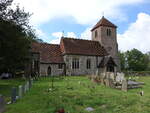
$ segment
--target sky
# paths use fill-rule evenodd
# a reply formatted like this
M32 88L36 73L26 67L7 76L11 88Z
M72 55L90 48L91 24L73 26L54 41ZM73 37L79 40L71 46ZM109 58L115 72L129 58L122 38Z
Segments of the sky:
M62 36L76 38L91 40L91 29L101 18L103 16L109 20L113 23L118 26L117 31L117 39L119 47L119 50L124 51L130 50L134 48L138 49L144 53L150 51L150 34L149 36L150 30L150 0L14 0L14 4L19 4L19 6L24 8L26 12L29 12L33 14L30 19L30 23L36 31L37 36L45 42L49 43L58 44L60 43L60 39Z

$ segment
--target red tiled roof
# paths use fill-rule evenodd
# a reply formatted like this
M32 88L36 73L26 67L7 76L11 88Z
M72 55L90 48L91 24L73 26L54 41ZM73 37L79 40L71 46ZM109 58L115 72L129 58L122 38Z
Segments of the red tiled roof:
M65 54L70 54L79 55L83 55L98 56L104 56L108 55L108 54L104 48L105 47L101 46L99 42L97 41L84 40L80 39L66 38L62 38L61 41L60 45L62 53Z
M32 52L36 52L40 53L40 61L43 63L64 63L63 57L61 51L60 46L55 44L40 43L35 42L33 43L32 44Z
M99 26L103 26L112 27L116 28L117 26L112 23L103 16L101 19L91 30L92 31L99 27Z

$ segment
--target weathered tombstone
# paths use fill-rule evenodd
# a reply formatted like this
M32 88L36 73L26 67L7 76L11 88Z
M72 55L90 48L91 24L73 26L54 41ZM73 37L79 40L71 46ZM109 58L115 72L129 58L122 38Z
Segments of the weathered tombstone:
M5 101L3 96L1 94L0 97L0 113L3 113L5 110Z
M29 88L29 81L27 81L26 85L26 89L28 92Z
M29 89L32 87L31 78L29 81Z
M18 94L19 98L22 98L23 93L22 89L23 91L22 85L19 86Z
M100 79L102 85L103 83L104 85L104 79Z
M31 87L33 84L33 79L31 79Z
M113 88L115 87L114 83L112 79L110 79L109 81L109 85L112 89Z
M105 79L105 84L108 88L109 86L109 79Z
M110 79L115 80L115 73L113 73L111 72L109 76Z
M11 99L11 103L15 103L16 102L17 90L14 86L12 89Z
M22 94L25 94L25 85L23 85L22 88Z
M26 94L27 90L27 84L25 84L24 87L24 91Z
M128 85L126 80L123 80L122 82L122 86L121 90L127 92L127 85Z
M123 80L125 80L124 73L117 73L116 80L116 82L122 83Z

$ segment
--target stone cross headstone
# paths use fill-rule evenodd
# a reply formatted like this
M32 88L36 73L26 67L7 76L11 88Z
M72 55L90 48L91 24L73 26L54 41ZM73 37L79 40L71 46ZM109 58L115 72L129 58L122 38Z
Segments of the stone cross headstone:
M5 101L3 96L1 94L0 97L0 113L3 113L5 110Z
M22 85L20 85L18 90L18 94L19 98L22 98L23 94L23 93L22 89L23 91Z
M17 88L13 87L12 90L11 99L11 103L15 103L16 101L17 92Z
M128 85L126 80L123 80L122 82L122 86L121 90L127 92L127 85Z

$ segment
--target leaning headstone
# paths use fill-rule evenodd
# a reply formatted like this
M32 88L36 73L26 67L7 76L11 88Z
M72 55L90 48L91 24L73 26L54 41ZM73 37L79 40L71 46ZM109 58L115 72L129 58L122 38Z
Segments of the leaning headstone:
M1 94L0 97L0 113L3 113L5 110L5 101L3 96Z
M18 94L19 98L22 98L23 93L22 88L23 90L22 85L19 86Z
M127 85L128 85L126 80L123 80L122 82L122 86L121 90L126 92L127 90Z
M17 92L17 88L13 87L12 90L11 99L11 103L15 103L16 101Z

